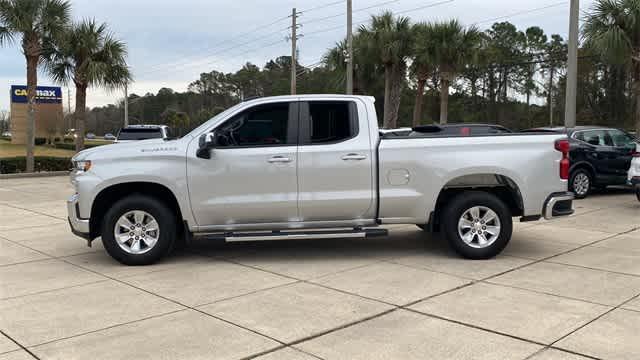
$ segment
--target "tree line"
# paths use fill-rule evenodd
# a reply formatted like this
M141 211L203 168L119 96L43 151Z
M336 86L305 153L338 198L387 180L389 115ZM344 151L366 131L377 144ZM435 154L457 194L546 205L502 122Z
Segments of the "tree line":
M456 20L412 23L409 18L394 16L390 11L374 16L354 33L354 93L375 96L382 127L412 126L437 122L483 122L496 123L516 129L563 124L567 44L559 34L547 34L537 25L520 30L510 22L496 22L484 32L473 26L465 26ZM579 52L577 118L579 124L595 124L640 130L640 65L640 37L636 36L640 25L640 0L600 0L586 13ZM129 98L132 122L166 124L177 128L179 133L184 133L226 108L249 97L289 94L290 56L282 56L267 62L262 67L248 63L234 73L225 73L215 70L202 74L190 84L186 93L164 88L156 94L133 95ZM327 51L319 63L308 66L296 64L298 79L298 93L344 93L346 50L346 41L341 41ZM102 124L115 130L122 124L117 110L121 105L92 109L89 119L90 126Z
M473 26L466 26L455 20L412 23L411 19L387 11L371 17L370 21L358 28L354 35L354 93L374 96L383 127L390 128L438 122L491 122L517 129L537 126L562 124L567 50L565 40L557 34L547 34L538 26L521 29L509 22L497 22L484 32ZM69 2L60 0L0 0L0 45L19 41L27 63L28 98L31 105L37 79L35 70L41 63L54 80L61 83L73 82L77 91L75 119L81 134L86 120L90 131L101 133L116 131L122 124L122 103L95 108L86 113L85 105L87 88L92 86L121 87L133 78L126 64L126 46L111 35L106 26L89 19L71 23L69 17ZM129 95L131 123L158 123L172 125L179 134L183 134L231 105L250 97L289 94L290 67L295 66L298 74L298 93L344 93L346 41L340 41L327 51L320 62L311 65L293 64L289 55L270 60L261 67L249 62L236 72L226 73L215 70L203 73L189 85L185 93L163 88L155 94ZM640 0L599 0L586 12L579 55L578 123L607 125L640 130L640 29ZM83 136L79 136L78 148L82 148Z

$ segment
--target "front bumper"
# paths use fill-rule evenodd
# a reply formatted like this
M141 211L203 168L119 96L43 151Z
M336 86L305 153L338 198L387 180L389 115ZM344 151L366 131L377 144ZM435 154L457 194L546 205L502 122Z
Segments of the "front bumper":
M68 219L72 232L76 235L88 240L90 240L90 230L89 219L83 219L79 218L78 213L78 194L73 194L67 201Z
M543 210L543 215L546 220L550 220L557 217L566 216L570 215L574 213L572 206L572 202L574 198L574 194L571 192L559 192L552 194L546 199Z

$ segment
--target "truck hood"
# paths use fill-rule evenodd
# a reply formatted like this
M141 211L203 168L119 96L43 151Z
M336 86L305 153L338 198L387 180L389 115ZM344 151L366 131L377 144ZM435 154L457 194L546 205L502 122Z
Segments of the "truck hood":
M104 145L86 149L76 154L72 159L74 161L91 160L97 157L104 158L138 155L146 150L151 151L165 148L169 149L176 146L179 140L151 139L142 140L124 143L116 143L108 145Z

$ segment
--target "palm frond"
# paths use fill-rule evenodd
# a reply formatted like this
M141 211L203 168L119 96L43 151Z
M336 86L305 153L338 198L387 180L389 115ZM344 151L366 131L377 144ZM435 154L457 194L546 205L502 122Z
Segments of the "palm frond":
M607 61L618 64L629 64L640 49L640 0L598 0L593 6L586 18L582 29L584 44L592 51L598 54Z
M10 31L8 27L4 26L0 26L0 46L13 43L15 39L14 34Z
M84 19L67 30L62 42L58 46L53 54L48 57L50 64L46 67L56 82L63 82L72 79L77 85L102 87L108 89L120 88L133 79L126 62L127 51L126 46L123 42L114 38L104 23L99 24L93 19Z

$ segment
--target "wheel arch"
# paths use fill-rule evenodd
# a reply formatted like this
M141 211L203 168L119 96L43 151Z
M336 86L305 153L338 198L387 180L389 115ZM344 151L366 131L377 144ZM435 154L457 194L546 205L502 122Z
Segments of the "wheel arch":
M442 188L438 196L432 213L429 217L430 229L435 231L439 230L440 220L436 214L442 214L443 208L449 200L461 193L467 191L482 191L493 194L505 203L514 217L524 215L524 202L520 188L516 182L510 177L502 174L480 173L459 176L448 181Z
M90 236L93 238L100 236L104 216L113 203L128 196L135 194L145 195L161 201L171 209L177 218L176 224L178 225L177 233L181 234L183 223L183 218L179 203L173 192L167 187L159 183L142 181L128 182L115 184L102 189L95 197L91 207L90 224Z
M592 177L592 178L595 182L596 172L595 167L590 163L586 161L581 161L571 165L569 173L570 173L570 177L575 171L580 169L584 169L588 171Z

